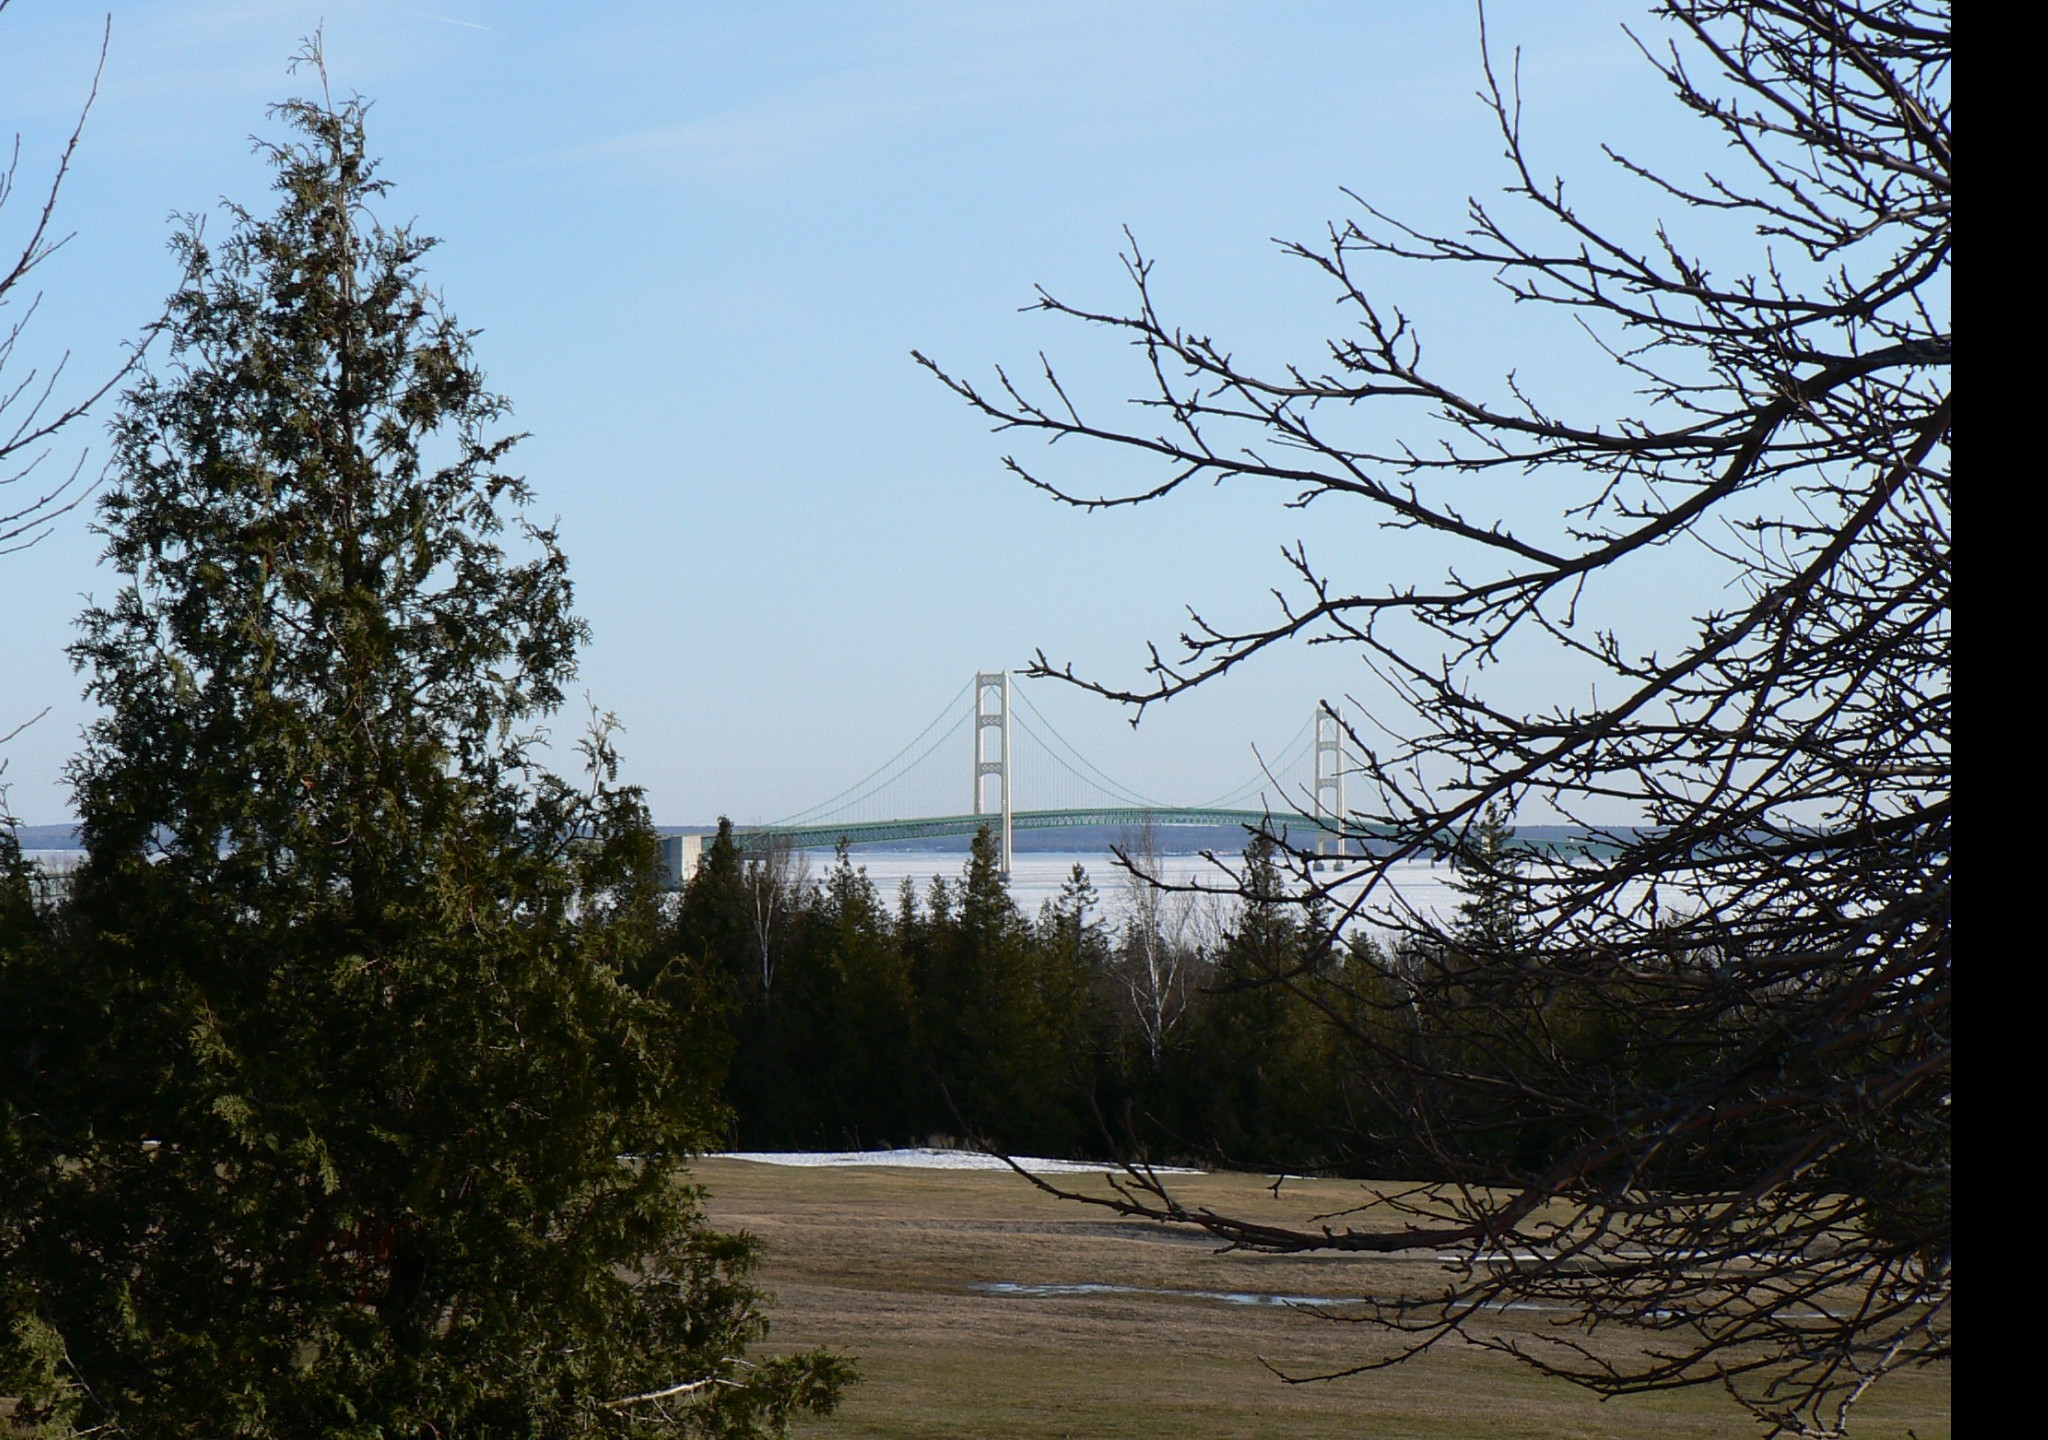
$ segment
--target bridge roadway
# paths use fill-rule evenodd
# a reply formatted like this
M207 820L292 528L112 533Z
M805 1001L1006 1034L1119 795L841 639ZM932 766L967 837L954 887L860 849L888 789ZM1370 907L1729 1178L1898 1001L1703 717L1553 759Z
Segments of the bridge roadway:
M1146 827L1259 825L1269 823L1327 831L1327 824L1310 816L1289 812L1187 808L1131 808L1080 808L1013 811L1011 817L1012 830L1040 830L1091 826L1139 829ZM854 844L974 834L984 826L1001 827L1001 814L967 814L915 819L789 827L765 826L735 826L735 838L743 848L756 848L783 842L794 848L830 848L843 841Z
M1197 826L1255 826L1272 823L1285 828L1331 833L1327 823L1301 813L1238 809L1116 807L1012 811L1012 831L1090 827L1127 828ZM734 826L734 838L740 850L757 852L781 843L797 849L830 849L843 841L851 845L974 834L985 826L1001 828L1002 815L985 813L868 822L789 826ZM713 836L705 833L663 837L664 861L671 876L689 876Z
M826 850L843 841L856 846L880 840L929 840L935 836L970 836L988 824L1001 829L1002 815L929 815L923 819L873 819L857 825L733 825L733 840L749 850L777 842L802 850ZM1020 809L1010 812L1011 830L1072 830L1079 825L1107 825L1141 831L1147 825L1263 825L1268 822L1327 831L1327 825L1312 815L1269 813L1263 809L1125 809Z
M1299 812L1238 809L1125 807L1056 809L1012 812L1012 830L1039 830L1090 827L1141 829L1145 826L1278 826L1282 831L1295 830L1301 842L1334 833L1326 820ZM735 839L742 852L758 852L780 842L801 849L827 849L844 841L850 845L973 834L984 826L1000 827L1002 816L988 813L816 826L734 826ZM1517 843L1532 855L1609 857L1617 853L1619 832L1595 833L1576 826L1536 825L1517 829ZM662 836L663 860L672 884L693 873L713 833ZM1349 830L1353 840L1386 833L1380 825L1361 828L1354 823Z

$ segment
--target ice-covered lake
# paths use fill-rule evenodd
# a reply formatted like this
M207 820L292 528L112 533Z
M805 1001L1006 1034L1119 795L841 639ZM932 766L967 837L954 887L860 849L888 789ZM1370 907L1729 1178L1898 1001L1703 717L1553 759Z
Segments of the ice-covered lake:
M1116 921L1127 911L1131 880L1113 855L1103 851L1029 852L1014 855L1010 889L1021 911L1034 917L1043 903L1057 895L1077 862L1084 867L1101 898L1101 917ZM892 900L901 880L909 877L922 897L935 875L956 881L965 869L966 857L958 850L854 850L854 863L865 871L885 897ZM1451 867L1412 860L1395 866L1391 874L1392 894L1419 911L1449 919L1461 898L1452 886ZM1229 887L1229 877L1199 855L1167 855L1159 858L1161 877L1171 884ZM84 852L73 850L40 850L24 852L52 875L62 876L82 860ZM835 860L830 850L800 852L811 879L821 879ZM1338 883L1335 894L1340 902L1357 895L1360 885ZM1393 897L1383 889L1368 908L1378 909ZM1341 880L1341 872L1329 872L1327 878Z
M1132 881L1113 855L1105 852L1018 852L1014 857L1010 889L1021 911L1035 916L1043 903L1057 895L1077 862L1084 867L1111 919L1123 914ZM887 897L892 895L907 876L922 895L935 875L957 880L964 870L967 857L957 852L898 850L853 851L852 859ZM1422 912L1450 918L1462 897L1452 888L1452 868L1412 860L1395 866L1389 878L1400 901ZM1230 887L1230 877L1198 854L1160 856L1161 878L1172 884ZM802 852L812 878L821 878L835 859L831 851ZM1359 894L1361 884L1338 884L1335 894L1340 903ZM1377 909L1389 898L1384 886L1368 906ZM1325 878L1341 880L1341 872L1332 871Z

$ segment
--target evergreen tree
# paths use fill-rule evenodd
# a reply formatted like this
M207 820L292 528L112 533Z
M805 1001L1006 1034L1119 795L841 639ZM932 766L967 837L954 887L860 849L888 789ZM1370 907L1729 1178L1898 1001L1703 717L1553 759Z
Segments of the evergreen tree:
M1076 1128L1066 1102L1067 1067L1056 1013L1028 923L1018 913L1001 869L998 844L987 826L976 835L962 879L949 889L950 906L942 911L934 904L920 988L928 1065L949 1109L986 1138L1012 1148L1058 1149L1071 1145Z
M732 1044L732 1064L726 1091L733 1109L734 1137L742 1148L783 1148L820 1143L821 1095L811 1073L822 1058L814 1050L815 1034L834 1004L830 978L817 974L806 949L816 910L814 889L789 851L742 854L728 822L722 818L716 837L684 892L677 919L679 952L697 958L716 980L719 1006Z
M822 910L817 927L823 970L833 979L836 1008L820 1024L820 1042L830 1044L829 1094L834 1098L831 1127L838 1140L855 1145L905 1135L914 1106L914 995L906 959L866 870L855 868L843 847L821 893Z
M19 1421L144 1436L582 1436L775 1431L794 1409L829 1410L847 1371L822 1353L747 1367L742 1352L765 1332L748 1240L712 1233L675 1169L718 1128L716 1049L692 1003L704 986L662 935L654 836L637 793L618 787L608 729L592 729L589 785L572 788L537 765L538 725L560 702L583 637L555 534L522 518L528 488L505 471L504 401L486 390L464 332L419 279L428 240L370 217L385 189L365 151L361 103L280 106L290 139L268 149L281 201L269 218L239 210L217 250L192 227L180 240L188 275L172 304L170 365L129 392L116 429L119 478L101 506L119 593L86 613L75 655L103 712L72 775L89 855L56 950L9 947L1 990L31 998L10 1043L5 1190L0 1391L26 1397Z
M1044 940L1070 964L1081 968L1100 961L1106 953L1107 945L1101 922L1089 918L1091 913L1100 910L1100 896L1084 865L1075 861L1057 896L1043 903L1040 926Z
M745 963L749 931L742 862L730 819L721 816L714 836L694 871L684 883L674 925L674 941L682 953L713 973L736 975Z
M48 917L36 903L36 877L19 844L14 818L4 807L5 791L0 789L0 1395L21 1393L38 1399L14 1416L15 1432L45 1437L69 1435L82 1399L66 1381L63 1339L41 1316L31 1275L8 1259L20 1253L25 1229L43 1210L61 1157L52 1149L52 1128L39 1113L36 1075L47 1063L39 1019L46 1019L49 997L39 993L52 969L52 937Z
M1464 897L1457 908L1457 920L1452 930L1460 946L1474 958L1513 959L1521 939L1526 887L1520 876L1525 853L1513 846L1514 830L1509 810L1500 800L1488 804L1453 852L1454 888Z
M1337 1118L1326 1103L1331 1074L1328 1034L1295 990L1329 964L1329 936L1316 911L1303 918L1287 893L1271 837L1260 835L1245 851L1241 906L1223 942L1214 977L1166 1066L1168 1114L1174 1116L1175 1138L1237 1168L1325 1168L1332 1160L1328 1129Z

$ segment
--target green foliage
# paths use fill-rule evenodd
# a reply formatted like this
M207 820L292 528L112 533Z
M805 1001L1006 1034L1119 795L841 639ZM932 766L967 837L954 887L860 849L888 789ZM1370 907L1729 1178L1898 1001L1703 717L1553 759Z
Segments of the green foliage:
M1236 1168L1323 1169L1342 1166L1345 1137L1331 1125L1344 1112L1329 1101L1341 1081L1328 1027L1301 998L1299 989L1330 965L1329 938L1321 929L1319 912L1304 914L1286 898L1271 840L1260 836L1246 852L1243 904L1225 940L1206 1002L1195 1010L1186 1034L1170 1053L1165 1078L1179 1133L1202 1138L1202 1149Z
M716 992L661 912L655 839L638 793L618 786L608 721L585 741L589 784L573 788L537 765L538 726L561 702L583 635L555 534L524 519L527 487L501 467L512 444L462 331L419 279L429 240L370 218L383 186L365 152L360 104L281 106L292 139L268 149L280 202L266 218L240 210L217 249L194 226L179 240L188 274L172 305L170 365L129 391L115 429L118 479L101 504L118 594L86 612L74 654L102 711L72 774L90 858L54 931L24 909L19 866L3 855L7 1179L0 1191L0 1386L56 1435L94 1427L139 1436L565 1436L776 1433L795 1410L829 1411L849 1371L822 1353L749 1366L743 1354L766 1334L751 1241L710 1231L676 1168L718 1133L723 1038L704 1000Z
M1618 1095L1671 1086L1734 1062L1729 1033L1647 1034L1640 1020L1669 978L1646 973L1604 997L1551 983L1534 959L1510 817L1497 809L1484 817L1457 860L1463 903L1453 945L1400 937L1383 945L1361 926L1339 939L1325 908L1292 892L1267 841L1249 847L1237 903L1207 920L1146 901L1141 887L1113 935L1098 916L1099 894L1080 867L1028 923L1012 903L990 838L977 840L958 879L936 879L922 898L907 882L889 910L844 852L819 884L791 863L741 855L725 826L681 898L679 932L702 973L721 975L735 1050L727 1090L739 1143L749 1149L860 1147L965 1132L1012 1150L1083 1158L1120 1152L1254 1169L1456 1180L1483 1163L1495 1172L1537 1173L1586 1140L1588 1120L1537 1102L1525 1089L1438 1086L1433 1128L1411 1125L1418 1073L1470 1074L1480 1064L1529 1083L1564 1066L1578 1085ZM756 913L782 916L774 987L764 987ZM1762 1120L1750 1128L1759 1146L1783 1140ZM1679 954L1673 965L1711 968L1711 958ZM764 908L757 885L781 888Z
M83 1400L66 1376L62 1338L43 1317L29 1273L5 1261L20 1251L23 1230L44 1205L55 1158L49 1124L38 1111L35 1078L45 1062L33 1016L39 1011L38 985L51 971L51 937L47 918L36 906L32 875L5 810L0 808L0 1393L22 1396L25 1404L13 1417L15 1434L55 1440L71 1434Z
M1523 937L1523 916L1527 906L1525 886L1520 877L1525 855L1513 845L1514 833L1509 806L1497 799L1486 806L1452 854L1455 888L1465 897L1458 906L1454 934L1461 947L1480 959L1513 961Z
M960 1120L979 1133L1006 1136L1010 1145L1067 1149L1078 1139L1054 1087L1070 1075L1062 1042L1071 992L1013 904L992 833L985 826L976 836L957 895L957 910L928 933L914 962L920 983L922 1047L929 1071Z
M738 1118L737 1139L746 1148L832 1145L904 1133L903 1116L914 1107L918 1073L909 964L871 882L842 855L819 887L792 869L786 856L739 860L727 824L720 831L680 905L685 950L722 979L736 1058L728 1093ZM772 931L755 922L773 917ZM761 963L771 946L774 964Z
M888 919L871 882L842 851L822 890L814 933L817 950L824 963L811 971L829 978L829 986L812 987L808 1014L824 1063L816 1092L833 1098L831 1111L818 1117L817 1135L851 1131L858 1143L861 1125L910 1108L917 1092L917 1076L906 1040L915 1030L915 999L906 956L892 942ZM873 1139L887 1138L887 1131L868 1130Z
M1240 912L1219 955L1182 954L1186 976L1172 1002L1188 1009L1159 1056L1121 984L1134 946L1168 943L1130 930L1113 940L1099 915L1100 895L1079 865L1034 922L1017 913L990 834L977 837L958 881L936 880L922 902L907 884L890 913L844 852L818 885L786 865L780 871L788 940L772 995L761 986L755 935L721 915L752 904L743 882L749 867L723 826L680 901L686 951L727 979L735 1050L728 1092L745 1148L860 1147L965 1132L1013 1151L1093 1157L1132 1144L1153 1155L1308 1170L1357 1168L1357 1121L1337 1099L1348 1082L1330 1030L1298 994L1249 982L1268 969L1326 969L1334 960L1318 913L1298 914L1264 848L1251 856L1270 893Z

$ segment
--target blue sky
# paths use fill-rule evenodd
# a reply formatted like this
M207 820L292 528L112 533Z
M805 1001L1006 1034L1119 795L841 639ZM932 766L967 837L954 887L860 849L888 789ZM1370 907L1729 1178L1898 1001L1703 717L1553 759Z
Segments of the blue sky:
M1141 510L1092 517L1061 509L1002 476L999 438L912 364L913 346L976 378L1047 352L1104 408L1130 393L1128 357L1070 326L1019 312L1037 285L1105 307L1121 302L1123 226L1151 252L1171 316L1260 360L1315 359L1337 319L1327 291L1271 241L1314 235L1347 212L1346 186L1423 225L1455 227L1469 194L1495 194L1506 176L1478 87L1477 23L1470 6L1438 3L536 4L154 0L114 6L107 72L60 213L74 240L39 273L45 297L15 367L68 352L80 376L108 366L173 284L169 216L231 199L266 207L266 175L248 137L271 132L263 107L305 86L284 69L300 38L322 23L334 83L373 99L371 139L396 187L384 210L444 239L429 268L527 432L519 462L562 529L594 638L582 685L625 723L627 764L664 823L776 817L842 787L909 739L974 670L1021 664L1037 648L1108 677L1135 677L1147 638L1171 639L1189 602L1233 620L1263 614L1282 544L1299 538L1343 571L1376 580L1435 563L1359 517L1282 509L1274 493L1201 491ZM1536 153L1606 214L1647 235L1647 200L1599 157L1602 138L1688 163L1700 141L1619 27L1642 20L1638 5L1504 0L1488 10L1498 47L1522 46L1526 127ZM1115 708L1040 684L1036 702L1087 755L1145 794L1207 795L1251 768L1250 744L1284 742L1322 696L1375 703L1356 660L1329 648L1279 655L1128 726ZM68 813L59 771L88 715L63 652L82 595L111 590L84 518L73 514L37 549L0 560L0 733L49 705L52 710L6 748L12 809L32 823ZM1545 317L1515 311L1471 278L1395 273L1388 290L1423 322L1432 353L1491 392L1509 368L1607 413L1625 401ZM71 0L16 0L0 18L0 133L21 132L24 191L43 177L91 77L103 15ZM1059 453L1065 479L1116 489L1143 475L1114 454ZM1533 661L1500 677L1511 693L1540 700L1558 679ZM74 445L106 448L90 424Z

